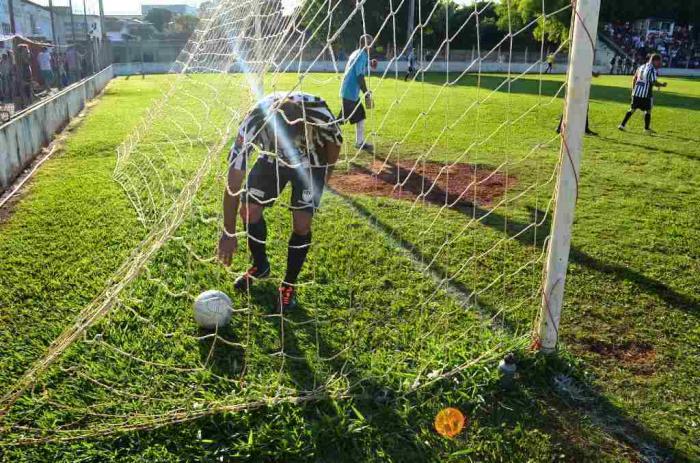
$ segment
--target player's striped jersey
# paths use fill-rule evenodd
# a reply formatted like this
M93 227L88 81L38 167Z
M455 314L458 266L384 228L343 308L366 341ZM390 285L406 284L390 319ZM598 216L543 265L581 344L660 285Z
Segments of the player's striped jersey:
M342 146L342 133L337 120L323 99L309 94L298 92L289 94L280 92L268 95L261 99L247 115L239 128L238 135L229 154L229 165L238 170L245 170L248 159L257 146L261 153L261 159L270 162L278 159L287 166L295 167L324 166L327 162L318 155L317 148L327 143L334 143L338 146ZM307 125L306 136L300 136L292 141L283 136L275 137L274 123L284 124L284 116L275 109L280 102L290 100L301 105Z
M639 67L635 76L635 84L633 90L633 97L648 98L652 96L652 88L658 77L656 68L650 62Z

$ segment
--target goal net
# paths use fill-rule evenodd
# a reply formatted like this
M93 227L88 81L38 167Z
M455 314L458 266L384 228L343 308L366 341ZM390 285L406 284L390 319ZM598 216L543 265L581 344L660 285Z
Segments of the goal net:
M220 413L259 409L268 414L278 405L372 397L389 402L450 386L474 390L494 378L498 361L510 351L523 352L533 343L533 326L539 314L543 273L561 144L555 129L566 91L564 76L546 76L552 57L555 71L564 63L569 41L565 36L553 46L551 24L570 24L571 5L543 10L527 21L507 2L456 3L430 0L219 0L202 13L199 26L167 76L147 76L164 90L119 149L114 176L134 213L134 248L104 289L26 374L18 379L2 399L4 439L17 444L78 439L163 426ZM376 147L372 155L355 146L355 127L343 125L345 140L336 170L313 222L313 244L298 285L299 308L285 313L276 306L276 293L284 274L291 224L288 188L266 212L272 276L241 295L233 290L233 280L250 266L244 225L236 231L241 247L230 268L223 267L214 256L223 225L222 199L227 188L227 153L247 112L263 94L303 92L324 98L335 113L341 109L339 90L347 61L363 33L372 35L371 56L379 65L366 77L376 105L367 111L367 140ZM230 295L235 306L231 324L212 333L199 330L191 306L198 293L215 288Z

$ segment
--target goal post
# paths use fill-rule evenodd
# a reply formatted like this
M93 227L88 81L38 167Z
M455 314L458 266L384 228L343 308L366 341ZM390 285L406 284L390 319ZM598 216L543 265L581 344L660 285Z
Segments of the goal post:
M575 208L579 193L580 163L583 151L583 144L587 118L600 7L600 0L577 0L573 14L572 42L567 80L567 93L564 117L562 128L561 165L556 188L556 203L545 271L545 281L543 287L542 306L539 327L539 341L543 352L552 352L557 348L560 321L571 242Z

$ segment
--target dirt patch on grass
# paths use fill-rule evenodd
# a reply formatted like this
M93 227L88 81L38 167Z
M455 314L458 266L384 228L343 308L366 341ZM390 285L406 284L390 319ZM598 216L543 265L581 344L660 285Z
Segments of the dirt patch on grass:
M655 371L654 366L656 359L656 352L654 348L651 344L643 342L629 341L619 344L612 344L597 340L591 340L585 343L588 350L603 357L614 359L633 369L640 374L653 374Z
M505 194L506 190L516 184L516 179L501 172L491 170L483 166L460 163L453 165L447 165L435 162L424 162L407 161L399 163L384 163L377 161L368 167L354 165L348 172L339 172L331 181L331 187L342 193L389 197L413 201L419 198L434 204L455 207L466 205L477 205L488 206L493 204Z

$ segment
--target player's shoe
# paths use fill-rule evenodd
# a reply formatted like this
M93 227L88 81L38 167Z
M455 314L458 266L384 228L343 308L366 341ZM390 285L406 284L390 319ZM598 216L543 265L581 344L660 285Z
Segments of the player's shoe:
M296 308L297 305L295 288L286 284L282 284L279 289L278 309L282 311L290 310Z
M584 133L587 135L592 136L598 136L598 133L594 131L590 130L588 130Z
M627 128L623 125L619 125L618 128L621 131L625 131L626 129Z
M644 131L645 133L650 135L656 133L653 129L645 129Z
M234 288L239 291L245 291L249 290L256 280L264 279L270 276L271 270L269 263L266 268L260 270L257 266L253 266L241 276L235 280L234 284Z
M369 154L374 154L375 150L373 145L367 142L363 142L365 143L356 143L355 146L356 149L364 151L368 153Z

